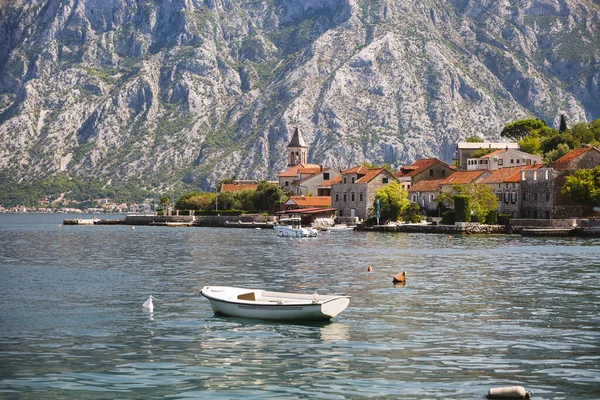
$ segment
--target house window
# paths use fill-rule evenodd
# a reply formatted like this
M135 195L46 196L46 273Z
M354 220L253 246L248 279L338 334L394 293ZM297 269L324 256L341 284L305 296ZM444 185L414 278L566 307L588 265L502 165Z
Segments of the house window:
M325 181L330 179L330 174L328 173L323 173L323 180L325 180Z
M550 217L550 211L545 211L545 219L550 219L551 215Z
M434 194L430 194L429 197L429 201L431 202L435 199L435 195Z
M522 181L526 180L526 173L527 172L523 171L521 173L521 180L524 180Z
M412 200L413 202L417 202L417 195L415 194L412 195Z
M355 177L352 177L351 179L351 183L355 183Z
M346 184L347 183L346 178L345 176L343 179L343 183Z
M383 177L382 179L382 183L385 184L389 183L388 182L388 177Z
M343 196L343 201L346 202L347 201L347 197L345 193Z
M516 162L518 164L520 164L520 159L517 159Z
M514 159L511 159L510 162L512 164L514 164Z
M338 213L339 218L340 217L343 217L343 211L341 208Z
M548 180L549 178L549 170L545 170L545 179Z
M548 191L546 194L546 201L550 201L550 194Z
M537 171L534 171L533 174L533 180L537 180Z
M285 185L285 187L289 186L289 181L285 181L284 187Z
M433 177L434 176L434 172L433 169L430 169L429 172L430 177Z
M536 201L538 200L538 193L536 192L534 192L533 196L533 200Z
M359 201L361 201L362 203L363 199L363 193L359 193Z
M503 165L503 159L498 159L498 165Z
M336 202L339 202L339 195L337 192L335 195Z
M526 165L531 165L531 160L529 159L526 160Z
M355 200L355 193L353 193L355 192L351 193L351 201L354 202Z
M528 194L524 193L522 195L522 200L525 201L527 200L527 195Z

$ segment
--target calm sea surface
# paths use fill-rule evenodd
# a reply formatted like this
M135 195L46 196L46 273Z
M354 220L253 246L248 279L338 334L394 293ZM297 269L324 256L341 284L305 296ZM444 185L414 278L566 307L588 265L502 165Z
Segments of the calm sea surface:
M0 215L0 398L18 399L203 398L319 398L481 399L491 387L519 384L534 392L534 399L600 399L600 239L568 238L522 238L518 236L460 236L347 232L325 233L316 238L292 239L276 237L273 230L147 227L111 226L60 226L65 215ZM226 285L299 292L352 295L350 306L329 324L274 323L214 316L207 301L193 294L203 285ZM406 286L394 286L390 278L404 269L408 272ZM150 294L156 296L154 313L143 311L142 304ZM370 263L375 272L365 272Z

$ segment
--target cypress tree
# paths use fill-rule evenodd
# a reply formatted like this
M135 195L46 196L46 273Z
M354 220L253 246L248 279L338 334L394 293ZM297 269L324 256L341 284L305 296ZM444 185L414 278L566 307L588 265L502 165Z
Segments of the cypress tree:
M559 132L562 133L563 133L568 129L567 126L564 114L561 114L561 118Z

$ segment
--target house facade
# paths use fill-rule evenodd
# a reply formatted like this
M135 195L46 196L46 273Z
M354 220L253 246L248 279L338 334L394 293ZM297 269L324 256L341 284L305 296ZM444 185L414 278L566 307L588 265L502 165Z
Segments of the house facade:
M359 166L341 173L341 179L339 183L332 184L331 203L332 207L338 209L338 217L346 217L364 219L368 219L368 210L373 204L375 200L375 193L377 189L390 183L397 180L392 173L383 168L379 168L371 169L363 166Z
M498 150L477 158L467 158L467 171L478 170L497 170L502 168L519 167L541 165L543 161L541 156L534 155L515 149L504 148L506 149Z
M438 204L436 200L437 196L441 193L441 185L442 180L423 180L418 182L407 190L409 200L420 205L428 216L438 216Z
M573 150L552 163L549 167L521 171L519 180L522 198L520 215L524 218L544 219L557 218L567 218L581 216L586 212L582 206L574 203L561 192L567 176L580 169L592 169L600 164L600 149L593 147L586 147Z
M520 184L521 171L525 171L523 168L530 169L534 166L530 165L525 167L512 167L499 169L494 171L481 182L485 184L493 190L498 200L498 214L508 214L514 218L520 217L521 211L522 194Z
M421 159L410 165L401 168L399 172L395 173L395 177L401 182L404 189L407 190L420 181L425 180L439 180L444 179L454 173L456 169L453 167L436 158L429 158L425 159Z
M514 142L503 143L481 142L480 143L474 142L458 142L456 147L456 151L455 160L457 162L457 166L459 170L467 170L467 161L473 152L483 149L520 149L519 144Z

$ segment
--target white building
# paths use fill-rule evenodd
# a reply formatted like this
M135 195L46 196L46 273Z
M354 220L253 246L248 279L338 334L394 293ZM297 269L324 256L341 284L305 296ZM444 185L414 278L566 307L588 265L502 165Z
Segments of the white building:
M509 167L518 167L542 164L542 156L534 155L519 150L508 148L497 150L483 156L476 158L467 158L467 171L482 170L496 170Z

